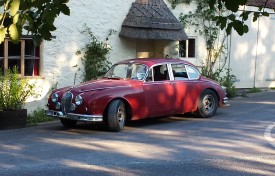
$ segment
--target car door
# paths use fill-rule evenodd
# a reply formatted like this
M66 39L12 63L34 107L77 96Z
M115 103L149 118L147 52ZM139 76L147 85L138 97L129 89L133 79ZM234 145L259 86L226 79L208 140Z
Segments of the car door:
M184 63L177 63L175 64L171 64L172 71L173 75L172 80L173 78L173 82L175 89L175 105L177 112L177 113L190 112L195 110L196 109L198 97L200 94L198 79L200 75L197 69L196 70L193 66L182 64Z
M175 90L173 84L173 83L170 78L171 75L169 73L167 64L163 64L161 65L157 65L151 68L148 75L146 82L143 85L144 92L145 98L145 104L147 109L148 115L148 116L153 117L172 114L174 113L174 108Z

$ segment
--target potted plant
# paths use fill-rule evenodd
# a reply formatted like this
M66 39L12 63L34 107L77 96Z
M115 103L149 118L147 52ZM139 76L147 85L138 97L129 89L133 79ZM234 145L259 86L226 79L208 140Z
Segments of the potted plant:
M12 69L8 69L6 74L4 76L0 70L0 129L5 129L22 128L26 126L27 122L27 109L24 109L24 106L27 99L31 96L37 97L37 93L34 90L35 86L34 82L32 85L26 78L20 78L19 75L18 71L18 67L13 67Z

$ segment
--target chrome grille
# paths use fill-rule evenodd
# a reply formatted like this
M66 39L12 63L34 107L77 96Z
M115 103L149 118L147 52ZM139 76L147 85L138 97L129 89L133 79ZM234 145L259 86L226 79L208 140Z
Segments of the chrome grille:
M66 113L70 112L70 107L72 102L73 96L74 95L70 92L66 92L63 96L62 98L61 105L61 109L64 114L68 114Z

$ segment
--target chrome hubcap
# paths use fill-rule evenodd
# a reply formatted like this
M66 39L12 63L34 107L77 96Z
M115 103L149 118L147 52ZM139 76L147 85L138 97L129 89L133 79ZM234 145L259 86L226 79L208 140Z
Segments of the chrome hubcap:
M125 117L126 117L125 112L125 107L122 105L120 105L118 109L117 115L118 121L120 126L123 126L124 125Z
M214 98L210 95L208 95L204 97L203 102L204 110L205 112L210 113L214 110L215 106L215 102Z

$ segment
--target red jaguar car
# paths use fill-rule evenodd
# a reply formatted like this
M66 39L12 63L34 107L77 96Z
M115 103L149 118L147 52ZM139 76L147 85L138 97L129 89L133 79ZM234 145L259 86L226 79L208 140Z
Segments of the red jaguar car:
M188 62L177 59L133 59L123 61L113 65L103 78L86 82L76 86L66 87L54 90L51 94L48 100L48 110L45 111L46 115L59 118L62 124L66 127L73 127L78 121L91 122L105 122L111 131L121 131L124 127L126 120L135 120L154 117L186 113L190 112L195 113L200 117L211 117L216 113L217 107L228 106L228 99L226 96L226 91L217 83L211 80L201 76L199 71L195 66Z

